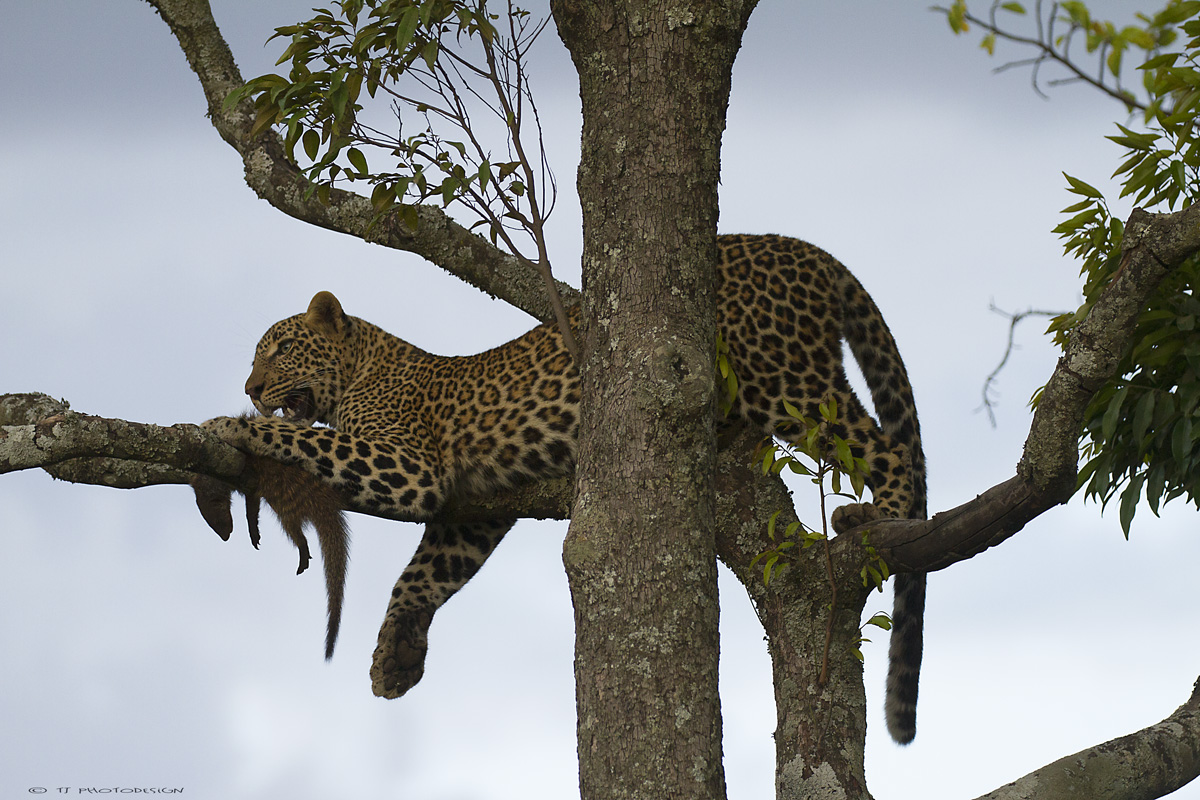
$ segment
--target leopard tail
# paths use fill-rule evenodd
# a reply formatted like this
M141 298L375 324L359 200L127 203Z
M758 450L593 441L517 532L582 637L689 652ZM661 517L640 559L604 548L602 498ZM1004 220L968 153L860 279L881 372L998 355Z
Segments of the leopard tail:
M316 530L322 555L327 594L327 633L325 647L325 660L331 660L339 631L342 612L346 574L349 557L350 535L344 512L331 509L328 514L323 514L321 519L311 519Z
M925 462L911 384L894 339L874 301L853 276L846 271L841 289L845 310L844 335L869 387L882 430L892 439L908 448L912 470L913 504L909 517L917 519L927 519L927 490ZM923 645L923 622L926 588L926 573L903 573L895 575L894 596L885 705L887 725L893 739L902 744L909 744L916 735L916 710Z

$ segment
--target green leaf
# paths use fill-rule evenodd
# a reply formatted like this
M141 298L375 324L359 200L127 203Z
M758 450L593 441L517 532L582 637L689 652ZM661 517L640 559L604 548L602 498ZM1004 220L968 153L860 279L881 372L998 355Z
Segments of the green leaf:
M1138 474L1133 477L1121 495L1120 508L1120 523L1124 536L1128 539L1131 522L1136 512L1136 507L1141 495L1141 489L1144 478L1144 474Z
M399 216L404 225L411 231L416 231L419 226L419 213L416 205L403 204L399 210Z
M853 467L853 457L851 452L849 443L839 437L835 437L835 452L838 463L848 470Z
M409 7L402 12L396 26L395 41L395 51L400 54L404 54L412 44L419 22L419 10L415 7Z
M1178 53L1164 53L1149 59L1140 65L1137 69L1146 70L1151 70L1174 65L1180 54Z
M351 164L358 172L360 177L366 177L369 173L367 160L361 151L356 148L352 147L347 150L347 157Z
M790 459L788 463L788 467L791 472L803 476L812 476L815 474L803 463L796 459Z
M1101 431L1102 438L1107 441L1111 440L1116 429L1116 425L1120 418L1122 406L1128 391L1128 385L1124 385L1115 392L1104 414L1102 422Z
M316 160L320 144L320 137L316 130L309 129L303 134L302 141L303 146L306 156L312 161Z
M1145 436L1146 432L1153 417L1153 413L1155 397L1153 392L1146 392L1138 401L1135 407L1133 423L1133 433L1135 444L1140 443Z
M429 40L422 49L421 55L429 69L433 70L436 64L439 52L439 45L437 40Z
M960 34L965 32L970 28L965 18L967 12L965 0L954 0L950 8L947 12L947 21L952 31L956 34Z
M768 475L774 462L774 457L775 449L773 445L764 449L762 468L762 475Z
M1087 197L1099 199L1103 199L1103 194L1093 187L1086 183L1078 179L1071 176L1064 172L1063 175L1067 179L1069 186L1068 191Z
M873 625L885 630L891 630L892 626L892 622L890 617L888 614L880 612L871 617L865 624L868 625Z
M396 194L395 189L384 183L379 183L374 188L372 192L371 199L372 206L377 214L382 213L392 206L396 201Z
M1181 465L1185 464L1190 454L1192 442L1192 423L1190 417L1184 416L1173 427L1171 441L1172 456L1175 462Z

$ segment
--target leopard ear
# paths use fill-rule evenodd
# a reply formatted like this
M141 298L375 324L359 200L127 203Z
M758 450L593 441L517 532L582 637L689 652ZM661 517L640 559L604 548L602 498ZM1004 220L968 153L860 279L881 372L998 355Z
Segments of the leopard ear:
M345 332L348 325L348 319L336 297L328 291L322 291L313 296L304 318L305 324L320 333L333 337L341 337Z

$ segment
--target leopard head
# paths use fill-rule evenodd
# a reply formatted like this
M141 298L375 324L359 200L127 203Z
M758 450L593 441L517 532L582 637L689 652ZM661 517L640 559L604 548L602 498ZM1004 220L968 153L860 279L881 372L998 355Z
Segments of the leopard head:
M344 313L338 299L330 292L320 292L313 297L306 312L283 320L273 325L258 343L251 372L244 389L257 410L266 416L280 411L283 417L306 426L318 422L333 424L343 389L344 358L353 320Z

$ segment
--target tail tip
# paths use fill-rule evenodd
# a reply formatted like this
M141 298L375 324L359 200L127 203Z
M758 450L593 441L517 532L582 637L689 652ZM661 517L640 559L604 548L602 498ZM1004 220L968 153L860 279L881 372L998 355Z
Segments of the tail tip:
M898 744L907 745L914 741L916 733L916 707L911 705L900 706L888 703L886 710L886 717L887 727L892 739Z

